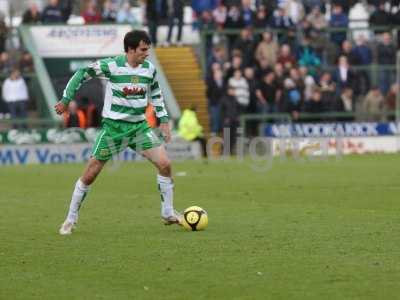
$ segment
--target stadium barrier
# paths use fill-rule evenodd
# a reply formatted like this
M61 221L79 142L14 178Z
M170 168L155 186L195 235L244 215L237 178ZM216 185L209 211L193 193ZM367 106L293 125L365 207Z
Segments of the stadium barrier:
M69 163L79 163L86 162L90 157L93 144L99 130L98 128L89 128L87 129L73 128L66 129L53 128L49 129L42 129L20 130L16 129L0 132L0 166L9 165ZM167 144L166 147L169 157L173 160L197 159L201 157L201 149L199 143L195 143L187 142L176 136L174 136L171 143ZM136 161L144 159L128 148L120 153L113 156L113 161Z
M280 156L289 154L296 156L313 156L357 154L378 153L395 153L400 152L400 122L390 121L378 122L346 121L339 121L342 119L355 119L357 116L353 113L337 113L336 112L316 114L300 113L297 121L293 122L289 114L267 114L245 115L241 116L240 121L240 129L238 132L250 149L254 143L264 143L264 147L273 156ZM249 122L258 122L258 136L256 139L247 137L248 127ZM387 120L394 119L395 112L386 112L384 115ZM313 120L312 124L307 121ZM321 120L316 122L315 119Z

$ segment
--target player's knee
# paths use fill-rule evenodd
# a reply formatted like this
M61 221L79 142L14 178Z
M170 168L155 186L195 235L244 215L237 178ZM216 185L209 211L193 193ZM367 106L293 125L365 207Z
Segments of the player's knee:
M81 178L81 180L85 185L89 185L93 183L100 172L102 168L104 163L97 161L91 161L88 167Z
M170 177L169 176L171 175L171 163L169 159L164 159L159 162L158 162L157 166L161 175Z
M93 174L89 174L88 173L84 174L81 178L81 181L86 185L88 186L92 184L95 180L96 176Z
M87 170L89 171L85 172L81 178L81 181L86 185L91 185L95 180L97 176L97 173L92 170Z

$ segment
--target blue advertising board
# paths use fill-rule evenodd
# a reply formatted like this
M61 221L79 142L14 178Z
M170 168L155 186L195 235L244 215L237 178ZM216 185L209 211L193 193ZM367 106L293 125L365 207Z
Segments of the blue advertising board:
M276 124L269 124L263 127L263 136L280 138L293 137L362 137L385 136L392 136L400 133L400 124L396 124L395 122L389 122L385 123L381 122L351 122L347 123L294 123L290 124L286 123Z

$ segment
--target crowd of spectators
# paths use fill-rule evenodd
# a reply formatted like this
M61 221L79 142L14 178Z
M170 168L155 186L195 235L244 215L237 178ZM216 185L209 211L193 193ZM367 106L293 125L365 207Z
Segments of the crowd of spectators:
M34 103L29 101L30 97L28 90L29 78L34 70L33 58L30 53L21 47L16 47L11 45L12 35L11 28L8 27L5 21L5 16L0 12L0 78L2 81L2 98L0 102L0 119L7 118L25 118L27 115L27 108ZM13 127L20 127L18 124Z
M371 37L361 33L357 35L349 34L349 10L354 3L347 1L332 1L329 6L323 1L314 0L310 1L289 0L273 1L257 1L243 0L241 1L208 1L209 7L196 7L197 23L200 30L211 29L206 36L207 62L207 80L210 119L212 133L219 133L222 127L238 127L239 115L247 113L288 113L294 121L298 121L301 114L307 113L310 121L321 121L318 117L313 118L310 114L329 112L344 112L339 120L354 120L354 114L364 120L383 121L385 112L394 110L395 96L398 88L395 82L395 67L397 47L397 36L393 35L389 25L400 25L400 6L393 1L382 2L372 1L369 7L372 11L369 21L370 26L374 26ZM380 65L375 73L371 73L371 65Z

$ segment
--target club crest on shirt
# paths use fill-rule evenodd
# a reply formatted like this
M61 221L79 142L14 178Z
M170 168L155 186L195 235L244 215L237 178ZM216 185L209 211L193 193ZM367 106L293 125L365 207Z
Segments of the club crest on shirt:
M137 76L132 76L131 81L131 82L135 84L139 83L139 77Z

